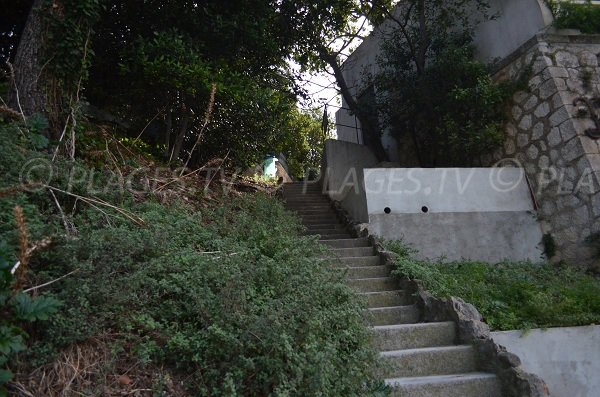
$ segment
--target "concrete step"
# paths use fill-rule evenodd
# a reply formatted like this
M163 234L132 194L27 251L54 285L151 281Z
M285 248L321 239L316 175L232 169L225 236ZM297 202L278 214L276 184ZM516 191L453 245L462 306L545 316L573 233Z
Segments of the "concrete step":
M331 205L330 201L324 199L322 200L313 200L309 201L299 200L286 201L284 204L285 208L291 211L301 209L324 209L331 210Z
M305 193L310 194L319 194L323 195L324 193L322 188L318 187L309 187L307 188L303 187L300 187L296 188L291 188L283 189L282 192L283 195L300 195Z
M322 208L298 208L298 209L294 211L299 215L335 215L335 211L330 207L324 207Z
M296 185L286 185L283 187L282 192L301 192L306 191L323 192L323 188L321 185L317 184L300 184Z
M352 238L351 234L350 233L342 234L328 234L318 233L320 236L320 242L324 242L328 240L332 240L347 239Z
M334 248L333 253L334 257L342 258L351 257L359 257L363 256L366 257L370 256L374 256L375 252L373 247L356 247L354 248Z
M336 229L343 229L347 228L338 221L333 221L329 222L325 221L315 222L302 222L302 224L311 230Z
M297 196L284 197L286 204L295 204L308 206L311 204L326 204L330 205L330 201L327 196L316 195L312 196L304 195L299 195Z
M412 324L419 321L419 312L415 305L406 305L402 306L379 308L372 308L368 309L370 316L371 325L375 326L379 326L399 324Z
M383 265L381 266L375 266L353 267L343 267L339 269L347 272L347 278L350 279L380 278L388 277L390 275L391 267Z
M500 382L495 375L491 374L474 372L465 374L454 375L419 377L387 379L386 384L392 388L391 397L502 397Z
M456 336L456 327L454 322L440 322L436 323L426 323L377 326L373 327L373 337L372 342L377 351L392 351L406 349L413 349L440 346L450 346L455 342Z
M301 215L300 218L303 223L308 224L316 224L331 223L335 223L339 222L339 220L334 214L328 213L329 214L321 215Z
M310 219L306 220L301 218L301 222L304 226L311 227L321 227L333 225L334 227L337 225L341 225L338 219L336 218L330 218Z
M327 232L331 232L332 230L343 231L345 232L347 230L345 226L340 223L332 223L330 224L306 224L302 225L308 230L309 234L318 234L323 231Z
M381 262L380 256L376 256L360 257L346 257L336 258L336 266L343 267L358 267L375 266L379 266Z
M291 190L284 190L282 193L283 197L318 197L329 197L320 190L310 189L305 190L301 189L295 189Z
M372 278L362 279L348 280L348 285L363 293L368 292L372 292L393 291L398 290L398 284L396 280L390 277L386 277L384 278Z
M408 298L403 290L394 290L390 291L370 292L360 294L367 300L367 304L369 308L374 308L391 307L404 305L408 303Z
M462 345L460 346L432 347L416 349L381 352L380 356L383 363L380 375L385 378L421 377L425 376L446 375L476 372L476 366L475 349L469 345Z
M351 238L349 239L330 240L322 242L326 245L333 248L345 248L366 247L371 247L369 240L366 238Z

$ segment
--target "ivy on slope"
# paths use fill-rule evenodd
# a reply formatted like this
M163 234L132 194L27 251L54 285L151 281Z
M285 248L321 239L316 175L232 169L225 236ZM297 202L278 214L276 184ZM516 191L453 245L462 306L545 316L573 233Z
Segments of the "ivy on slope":
M50 249L36 256L30 266L30 276L40 283L77 271L45 289L63 304L41 327L32 327L27 350L11 363L12 370L26 377L34 368L52 362L64 348L93 339L110 340L110 351L126 352L139 368L168 368L192 396L364 396L372 393L366 389L373 379L371 371L374 355L369 345L369 332L364 323L362 305L340 274L332 272L326 262L319 260L322 250L313 238L300 237L301 227L296 218L285 211L277 199L263 194L235 194L214 205L197 209L181 201L167 206L150 199L138 202L126 194L119 197L110 194L99 196L142 218L147 226L142 227L124 218L107 217L105 213L79 202L70 219L78 229L75 237L65 237L60 217L47 192L23 193L0 198L2 218L17 202L26 208L34 239L52 234L55 242ZM33 156L47 156L32 149L24 135L7 123L0 125L0 138L3 142L0 166L6 178L1 188L16 183L21 165ZM0 224L0 238L10 252L15 252L14 228L9 222ZM98 377L89 380L85 394L100 395L110 380ZM56 187L67 188L61 177L66 171L60 163ZM59 196L67 213L73 208L67 197ZM160 385L154 391L161 396Z

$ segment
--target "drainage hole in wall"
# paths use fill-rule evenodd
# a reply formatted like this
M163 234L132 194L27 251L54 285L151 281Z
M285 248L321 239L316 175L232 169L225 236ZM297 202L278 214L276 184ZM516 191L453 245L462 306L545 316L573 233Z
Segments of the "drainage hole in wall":
M422 210L423 213L427 213L429 212L429 208L427 206L423 206L421 210Z
M391 212L391 208L387 207L384 209L385 214L390 214Z

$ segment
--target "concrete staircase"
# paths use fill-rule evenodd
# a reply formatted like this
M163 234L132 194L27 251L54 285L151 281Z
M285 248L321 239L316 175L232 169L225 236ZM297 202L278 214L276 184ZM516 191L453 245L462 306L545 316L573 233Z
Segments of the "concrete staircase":
M411 302L411 298L398 288L398 284L390 275L391 269L383 265L366 238L354 238L339 221L328 199L316 184L307 187L302 183L291 183L284 186L283 194L287 209L297 212L306 227L308 235L319 235L321 242L332 248L340 272L346 269L349 285L366 298L373 331L373 343L380 353L381 375L392 389L392 397L501 397L500 386L495 374L478 372L475 351L471 345L455 345L456 327L453 322L433 323L419 323L419 311Z

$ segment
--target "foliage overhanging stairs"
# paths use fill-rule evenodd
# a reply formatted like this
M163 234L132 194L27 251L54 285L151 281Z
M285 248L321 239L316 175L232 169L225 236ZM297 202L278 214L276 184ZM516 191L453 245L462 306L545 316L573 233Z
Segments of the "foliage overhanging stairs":
M380 353L381 375L392 389L392 397L501 397L500 383L495 375L478 371L475 349L468 345L456 345L457 335L456 326L453 322L431 323L418 322L420 316L416 306L410 302L411 298L398 289L398 283L390 276L391 268L382 265L368 239L353 237L340 222L328 199L316 184L292 183L284 185L283 194L288 209L297 212L307 229L307 234L320 236L321 242L331 247L337 258L336 262L341 271L346 270L349 284L366 298L373 332L373 344Z

